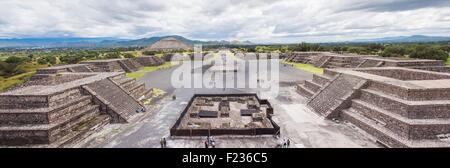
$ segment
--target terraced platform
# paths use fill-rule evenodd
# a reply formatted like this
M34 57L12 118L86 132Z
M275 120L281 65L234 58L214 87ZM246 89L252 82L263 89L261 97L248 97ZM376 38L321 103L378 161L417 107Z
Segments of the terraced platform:
M403 68L382 67L378 68L340 69L326 71L326 75L334 75L334 78L330 80L316 75L312 83L327 83L320 88L316 85L312 85L307 83L300 88L301 94L305 95L309 98L308 105L314 111L326 118L341 118L350 122L377 138L380 143L390 147L450 147L450 74ZM312 91L318 91L309 97L303 92L303 86Z
M22 86L4 93L0 93L0 145L15 146L63 147L74 143L95 132L111 122L116 123L128 122L136 113L145 112L146 109L142 102L145 98L151 96L151 90L145 88L145 85L137 82L133 79L126 78L124 72L69 72L72 68L87 67L84 65L75 65L71 66L64 66L39 70L39 74L45 74L31 80Z

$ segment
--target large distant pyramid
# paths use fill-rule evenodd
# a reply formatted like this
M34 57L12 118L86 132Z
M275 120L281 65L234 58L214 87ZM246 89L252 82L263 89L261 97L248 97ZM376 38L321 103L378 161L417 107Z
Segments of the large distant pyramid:
M144 51L158 51L177 50L185 50L192 49L192 46L189 45L184 43L181 41L173 37L167 37L169 38L164 38L145 48Z

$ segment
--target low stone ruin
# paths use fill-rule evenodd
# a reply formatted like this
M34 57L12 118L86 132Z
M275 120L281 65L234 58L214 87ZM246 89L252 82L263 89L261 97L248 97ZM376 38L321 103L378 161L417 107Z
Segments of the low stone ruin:
M154 56L142 56L140 57L132 58L116 59L98 60L84 61L80 63L88 66L86 67L91 70L89 71L96 72L133 72L138 70L143 66L157 66L163 64L165 61L161 58ZM74 64L77 65L81 65L79 64Z
M146 66L157 66L163 64L165 62L164 59L160 58L161 57L149 56L140 56L142 57L138 57L134 59L136 61L140 63L141 65Z
M355 68L378 67L413 67L436 66L443 66L445 65L443 61L435 60L414 59L396 58L390 58L373 56L349 54L339 54L327 52L294 52L287 56L285 60L289 62L293 62L302 63L312 64L317 67L326 68Z
M279 133L279 126L272 121L271 116L273 114L273 110L270 104L267 100L261 100L254 94L210 94L208 95L194 95L180 116L180 117L171 129L171 136L201 136L224 135L263 135L267 134L272 135Z

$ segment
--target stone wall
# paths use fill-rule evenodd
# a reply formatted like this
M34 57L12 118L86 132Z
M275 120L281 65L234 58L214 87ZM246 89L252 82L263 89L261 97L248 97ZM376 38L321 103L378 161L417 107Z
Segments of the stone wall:
M84 64L88 64L90 69L94 72L121 72L125 71L119 63L119 60L123 60L121 59L111 59L107 60L102 60L84 61L80 63Z
M155 66L160 65L165 62L164 61L164 60L158 57L154 56L140 56L142 57L138 57L134 58L135 61L144 66Z
M446 79L450 79L450 74L446 74L430 72L426 72L418 70L406 69L359 69L361 70L356 70L358 71L367 73L386 77L391 78L402 80L427 80Z
M424 66L420 67L412 67L410 68L416 69L429 71L440 72L450 73L450 66Z
M10 101L2 101L0 108L0 145L48 145L56 147L73 142L80 137L85 136L100 128L109 122L109 117L101 114L97 105L93 104L91 96L82 94L79 87L65 90L47 95L38 96L34 95L1 95L1 99L7 99Z

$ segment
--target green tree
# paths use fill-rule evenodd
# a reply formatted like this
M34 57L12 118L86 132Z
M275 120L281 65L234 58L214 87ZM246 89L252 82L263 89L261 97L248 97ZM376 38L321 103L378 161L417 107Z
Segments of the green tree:
M351 47L347 48L347 52L358 54L369 54L369 51L364 47L356 46Z
M447 52L448 53L450 53L450 45L443 45L439 47L441 48L440 49Z
M105 54L105 58L110 59L121 58L121 56L119 52L115 51L116 52L109 52Z
M27 57L11 56L9 57L5 60L6 63L15 64L21 64L21 63L29 61L29 58Z
M386 47L380 55L383 57L403 57L408 54L409 54L407 49L403 46L397 45L392 45L394 46L390 46Z
M143 51L143 55L154 55L158 53L155 51Z
M131 53L125 53L123 54L124 58L135 58L135 55Z
M40 64L48 64L53 65L57 64L57 60L58 60L56 56L50 55L48 55L46 56L41 57L36 61Z
M448 53L442 50L437 47L434 47L421 45L420 46L416 46L414 51L410 54L410 58L429 59L437 60L441 60L445 61L447 60L449 56Z

